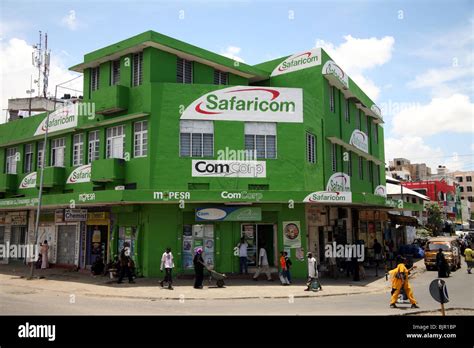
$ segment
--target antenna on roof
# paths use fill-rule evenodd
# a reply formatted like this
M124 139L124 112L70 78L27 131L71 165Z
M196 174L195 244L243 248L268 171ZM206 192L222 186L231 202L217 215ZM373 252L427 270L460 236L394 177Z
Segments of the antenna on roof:
M46 99L47 93L49 76L50 56L50 50L48 50L47 33L45 34L43 42L43 36L41 31L39 31L39 42L33 46L32 62L33 66L37 68L38 72L38 79L33 81L37 86L38 94L38 98L42 94ZM43 82L43 88L41 88L41 79Z

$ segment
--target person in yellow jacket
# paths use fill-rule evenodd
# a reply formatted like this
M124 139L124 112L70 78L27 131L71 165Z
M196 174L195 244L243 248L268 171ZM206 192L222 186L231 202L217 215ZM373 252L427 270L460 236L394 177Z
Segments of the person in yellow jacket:
M404 290L411 304L412 304L411 308L419 308L416 299L414 298L412 290L408 281L408 276L410 271L405 265L406 259L398 255L397 260L397 267L389 272L389 273L392 278L392 294L390 304L390 308L397 308L396 302L400 293L403 288Z

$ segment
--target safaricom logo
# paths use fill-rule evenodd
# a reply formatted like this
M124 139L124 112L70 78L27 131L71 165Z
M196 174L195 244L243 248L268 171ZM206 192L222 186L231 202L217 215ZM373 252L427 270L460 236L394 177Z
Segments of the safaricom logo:
M36 184L37 174L36 172L33 172L24 177L20 184L19 188L21 189L34 188Z
M280 93L277 89L261 88L248 88L246 89L241 89L224 92L226 94L238 94L229 98L227 95L221 96L214 94L208 94L205 101L197 104L195 108L196 112L203 114L221 114L227 111L252 112L252 111L269 112L295 112L295 102L279 100ZM242 99L240 96L244 93L254 92L256 91L262 91L268 94L268 99L260 99L259 97L255 97L252 99Z
M288 122L299 123L303 122L303 96L302 89L298 88L279 88L244 86L234 86L210 92L200 97L194 101L186 108L182 114L181 119L202 120L239 121L272 122Z
M295 54L289 57L279 64L272 72L271 76L277 76L283 74L300 70L319 65L321 64L321 49L314 49L312 50Z
M46 127L46 121L42 126L42 130L45 132L47 128L52 129L50 128L61 126L75 121L75 115L69 115L67 109L62 116L58 118L54 119L51 119L48 123L48 127Z
M66 183L69 184L82 183L86 182L90 182L91 176L91 165L89 164L77 168L72 172L68 178Z
M323 74L327 75L330 74L334 75L347 89L349 85L348 77L344 72L335 62L331 61L327 61L323 67Z
M359 130L354 130L351 136L350 143L350 144L355 146L357 148L365 152L368 152L368 139L367 135L363 132Z

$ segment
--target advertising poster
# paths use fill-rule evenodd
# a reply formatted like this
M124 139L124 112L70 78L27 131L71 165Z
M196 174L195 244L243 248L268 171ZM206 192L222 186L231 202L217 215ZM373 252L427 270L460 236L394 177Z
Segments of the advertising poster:
M192 237L193 233L192 235L192 225L184 225L183 228L183 236L190 237Z
M194 267L193 264L193 257L191 253L183 253L183 268L186 269L191 269Z
M203 246L203 241L202 239L200 240L194 240L193 247L193 253L195 254L197 250L197 249L201 248L199 249L204 249Z
M213 253L214 251L214 240L212 239L208 239L204 240L204 252L207 253Z
M204 253L203 257L205 265L209 268L214 268L214 259L212 254L207 255L205 254Z
M302 248L297 248L296 251L296 259L299 261L304 261L304 249Z
M194 225L192 226L193 234L194 238L203 238L204 230L204 225Z
M212 225L204 225L204 237L207 238L214 238L214 226Z
M300 248L301 246L301 235L300 222L298 221L291 221L287 222L283 222L283 231L284 247L295 248Z
M254 237L254 225L244 225L243 227L243 231L246 239L253 239Z
M192 249L192 239L184 239L183 242L183 253L189 252L190 253Z

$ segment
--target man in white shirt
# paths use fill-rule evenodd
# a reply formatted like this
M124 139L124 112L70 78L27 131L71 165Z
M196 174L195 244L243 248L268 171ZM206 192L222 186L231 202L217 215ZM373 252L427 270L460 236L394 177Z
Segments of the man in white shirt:
M163 268L165 268L165 277L160 283L162 288L164 286L164 282L168 282L168 289L172 290L173 289L172 284L172 270L174 266L173 256L171 252L171 248L167 248L163 255L162 255L160 268L161 272L163 272Z
M258 267L256 272L253 277L253 280L257 281L259 276L262 272L266 274L268 282L269 281L273 281L270 271L269 266L267 254L264 243L263 245L262 243L259 253L258 263L257 265Z
M307 291L311 290L312 283L318 278L317 267L317 261L313 256L311 252L307 252L308 266L308 274L307 289L304 290ZM319 289L322 290L322 288L319 283Z
M244 237L242 237L240 243L237 245L239 249L240 272L240 274L244 274L242 273L248 274L248 261L247 257L248 257L247 251L248 245Z

